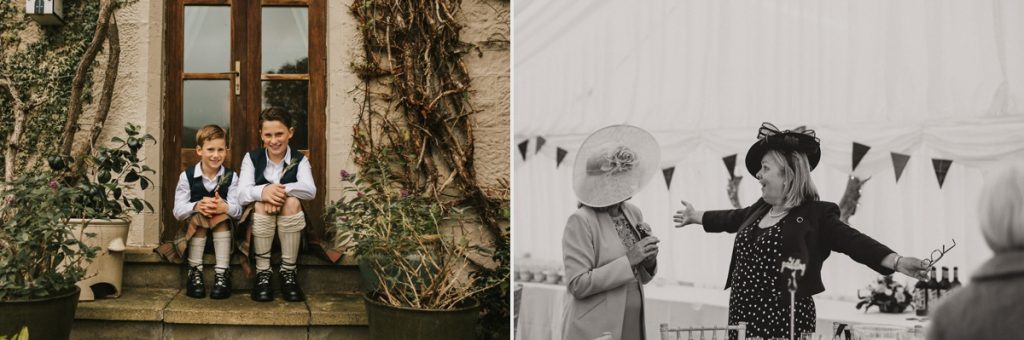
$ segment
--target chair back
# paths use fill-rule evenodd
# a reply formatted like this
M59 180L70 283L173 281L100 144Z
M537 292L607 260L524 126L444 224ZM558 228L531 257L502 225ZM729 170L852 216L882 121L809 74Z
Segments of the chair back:
M705 326L695 327L672 328L666 323L660 324L660 332L662 340L706 340L729 339L728 331L737 331L738 335L737 340L745 340L746 322L739 322L738 325L719 326L703 327Z

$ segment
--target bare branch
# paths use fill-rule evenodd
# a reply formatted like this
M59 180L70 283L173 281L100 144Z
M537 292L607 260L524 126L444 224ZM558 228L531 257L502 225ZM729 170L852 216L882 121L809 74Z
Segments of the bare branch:
M75 169L79 168L84 161L83 155L89 154L96 143L108 117L120 62L120 53L119 32L116 20L116 15L111 13L107 35L108 49L108 57L102 89L101 96L94 121L89 142L84 144L75 154Z
M5 183L9 183L13 177L18 148L18 143L23 132L24 119L26 114L25 110L25 106L21 98L21 94L15 85L6 78L0 78L0 87L5 88L12 99L14 119L13 130L8 137L5 149L5 168L4 179Z
M63 129L64 135L62 135L60 153L63 155L69 155L71 151L75 135L79 129L79 125L78 121L82 111L82 94L89 68L92 66L106 36L109 26L110 19L114 11L117 6L117 2L113 0L103 0L94 36L83 57L78 64L71 86L71 97L69 103L67 120Z

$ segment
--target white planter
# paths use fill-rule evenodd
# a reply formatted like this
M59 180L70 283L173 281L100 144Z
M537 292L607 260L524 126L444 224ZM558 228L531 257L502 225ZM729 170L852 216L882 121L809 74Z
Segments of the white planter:
M71 219L70 224L75 225L74 236L82 235L82 241L89 246L101 247L99 252L92 262L88 264L85 278L76 284L81 290L79 301L91 301L95 299L91 286L100 283L106 283L112 285L115 289L114 297L119 297L122 292L122 280L125 245L130 227L130 220L118 220L94 219L90 220L80 219ZM94 233L93 238L81 232L82 225L85 225L85 233Z

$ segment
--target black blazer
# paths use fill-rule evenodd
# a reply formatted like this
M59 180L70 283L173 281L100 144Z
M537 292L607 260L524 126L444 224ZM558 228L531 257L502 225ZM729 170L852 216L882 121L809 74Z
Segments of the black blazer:
M854 260L884 275L893 274L893 270L881 266L882 259L894 252L889 248L846 224L840 220L840 210L835 203L820 201L810 201L792 209L779 223L783 237L782 261L791 257L799 259L806 264L806 271L798 282L797 298L812 296L824 290L820 272L823 263L833 250L846 254ZM737 233L745 227L758 227L752 223L759 217L763 216L772 207L760 199L752 205L744 209L708 211L704 213L702 222L706 232L720 232ZM731 279L737 257L737 248L734 242L729 272L725 288L732 287ZM787 291L785 278L778 280L782 291ZM780 273L780 278L787 274Z

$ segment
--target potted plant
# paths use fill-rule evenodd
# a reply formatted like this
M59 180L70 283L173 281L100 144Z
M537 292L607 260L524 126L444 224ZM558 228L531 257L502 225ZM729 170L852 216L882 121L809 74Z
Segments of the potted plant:
M346 184L346 198L333 203L327 210L325 217L336 233L339 247L353 248L358 257L366 290L364 300L367 307L371 337L375 339L471 339L475 337L481 307L474 295L490 287L475 284L478 278L468 273L468 262L461 259L471 247L465 240L459 239L444 231L442 226L459 218L454 208L446 213L440 203L431 197L411 192L390 179L387 166L379 164L375 167L362 169L362 177L342 171L341 178Z
M82 290L80 301L90 301L95 298L94 292L104 295L120 296L125 245L129 231L131 215L154 210L149 202L136 196L135 188L148 189L153 182L146 175L156 173L153 169L141 164L140 152L147 141L157 142L153 136L141 133L139 126L130 123L124 128L125 138L113 137L110 144L76 161L81 164L73 169L67 169L63 157L52 157L48 160L52 170L63 171L61 184L75 187L80 193L72 204L78 209L69 221L77 235L88 245L101 248L95 260L89 262L85 278L77 283Z
M145 189L150 183L144 174L154 171L139 164L138 153L146 140L154 140L150 135L140 136L139 127L131 124L125 129L127 139L113 138L114 147L102 147L81 161L83 165L75 170L67 168L68 158L49 157L50 169L22 172L3 184L0 220L0 336L15 334L26 326L34 338L67 338L81 290L76 284L93 274L89 264L104 248L91 243L97 234L89 224L95 219L126 220L129 213L151 209L149 203L132 195L136 181Z

